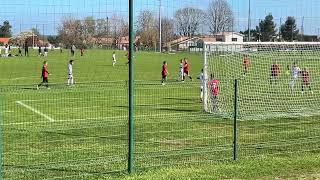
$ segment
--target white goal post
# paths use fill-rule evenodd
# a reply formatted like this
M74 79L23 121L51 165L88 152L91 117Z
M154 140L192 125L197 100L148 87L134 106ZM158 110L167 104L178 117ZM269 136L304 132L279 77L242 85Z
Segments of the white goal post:
M320 42L248 42L238 43L217 42L204 44L204 62L203 66L204 74L204 92L203 105L204 111L224 116L231 117L233 113L233 96L234 92L233 83L235 79L239 79L239 97L239 109L240 117L246 119L256 119L267 118L305 116L320 115ZM211 73L219 82L219 93L215 101L212 97L212 88L209 83Z

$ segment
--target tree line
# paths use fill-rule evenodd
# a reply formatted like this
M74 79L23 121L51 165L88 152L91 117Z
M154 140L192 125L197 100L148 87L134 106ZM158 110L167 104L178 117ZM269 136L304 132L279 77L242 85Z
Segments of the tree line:
M303 35L299 34L299 30L296 23L296 19L292 16L287 17L286 21L282 24L280 25L280 29L278 30L272 14L270 13L263 20L259 22L255 29L250 30L251 37L252 37L250 41L260 41L264 42L277 41L285 41L289 42L296 41L303 41ZM247 29L246 31L240 33L244 33L247 38L249 33Z

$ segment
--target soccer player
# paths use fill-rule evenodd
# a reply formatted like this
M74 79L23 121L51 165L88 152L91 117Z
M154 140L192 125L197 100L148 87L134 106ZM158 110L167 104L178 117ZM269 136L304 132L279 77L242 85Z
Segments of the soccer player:
M24 46L25 52L25 56L29 56L29 50L27 42L26 42Z
M113 68L115 66L116 62L116 57L115 50L112 55L112 62Z
M7 43L5 46L5 57L8 57L9 55L9 47Z
M180 60L179 69L178 77L177 81L183 81L184 79L184 64L183 59Z
M67 83L68 87L69 85L73 85L74 83L73 70L73 66L74 60L70 60L68 66L68 79Z
M244 77L247 73L249 68L249 59L248 55L243 55L243 63L244 73Z
M271 66L271 71L270 80L270 84L274 83L273 82L277 83L278 78L280 74L280 66L274 61L272 65Z
M199 79L201 83L200 86L200 102L203 102L204 91L202 90L204 90L205 82L203 69L202 68L200 75L196 78Z
M309 88L309 90L313 95L313 92L310 85L310 74L307 68L304 68L302 72L301 71L302 81L302 94L304 94L304 92L305 88Z
M45 85L49 90L48 79L49 73L47 67L48 63L47 65L47 61L44 61L42 69L42 75L41 73L42 81L38 86L37 84L37 88L38 90L40 86Z
M75 55L76 48L75 45L72 45L71 48L71 56L74 57Z
M165 83L167 80L168 71L167 68L167 62L165 61L163 62L162 71L162 85L165 85Z
M47 57L48 55L48 50L47 46L45 46L44 51L44 57Z
M188 76L191 81L192 81L192 78L190 74L189 69L190 69L189 66L187 59L185 57L184 62L184 69L183 67L184 72L184 76L183 81L184 81L186 76Z
M18 48L18 56L22 56L22 53L20 45ZM0 52L0 54L1 54L1 53Z
M126 64L127 66L130 62L130 54L128 50L125 56L127 57L128 61Z
M296 62L294 62L291 69L291 79L289 85L292 92L293 92L296 80L298 79L300 73L300 69L297 65Z
M42 50L40 45L38 48L38 55L41 56L42 56Z
M216 79L212 73L210 76L209 86L210 88L211 96L212 108L213 112L216 112L218 109L218 102L217 102L219 91L219 80Z
M84 48L80 48L80 52L81 56L84 56Z

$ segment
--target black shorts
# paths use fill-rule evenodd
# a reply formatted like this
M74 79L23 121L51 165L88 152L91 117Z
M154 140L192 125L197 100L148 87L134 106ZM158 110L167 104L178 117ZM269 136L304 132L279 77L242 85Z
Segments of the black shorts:
M41 82L45 83L48 83L48 77L43 77L43 81Z
M167 78L167 75L163 74L162 73L162 78L165 79Z

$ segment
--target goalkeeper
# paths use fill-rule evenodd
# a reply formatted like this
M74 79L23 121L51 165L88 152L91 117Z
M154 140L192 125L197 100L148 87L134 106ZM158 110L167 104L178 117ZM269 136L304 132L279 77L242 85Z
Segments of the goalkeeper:
M210 76L209 86L210 88L211 96L212 108L213 112L216 112L218 109L218 102L217 100L219 92L219 80L216 79L212 73Z
M304 94L305 87L306 89L307 87L312 94L313 94L313 92L310 85L310 74L307 68L304 68L302 72L301 71L302 81L302 94Z

